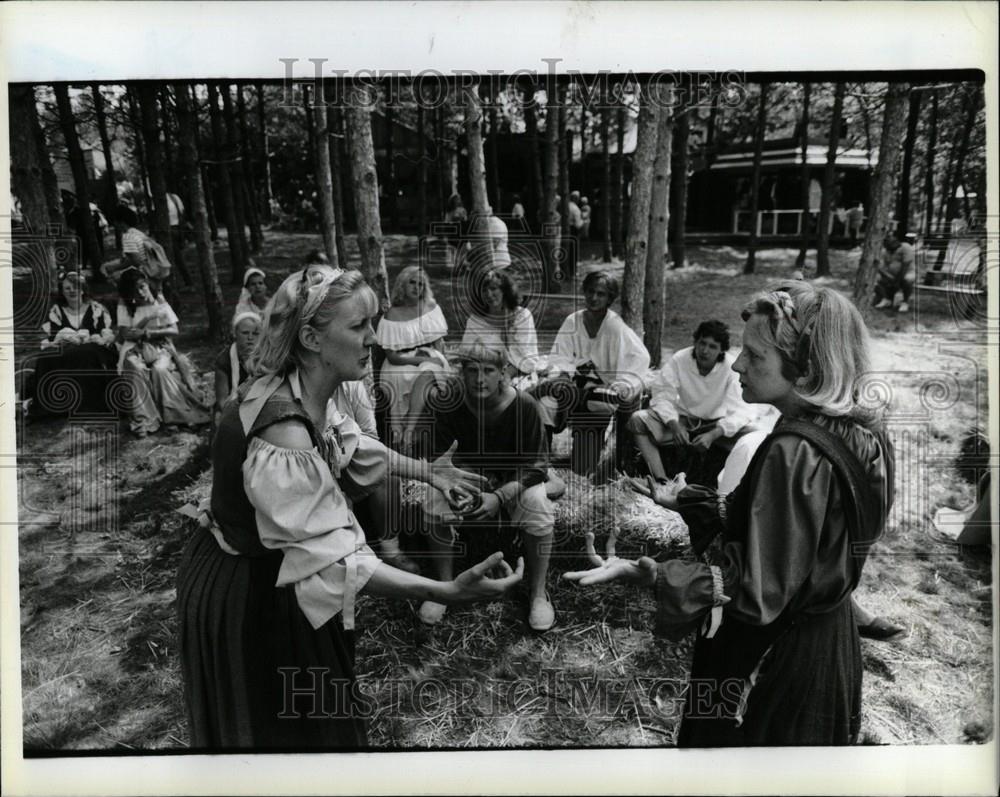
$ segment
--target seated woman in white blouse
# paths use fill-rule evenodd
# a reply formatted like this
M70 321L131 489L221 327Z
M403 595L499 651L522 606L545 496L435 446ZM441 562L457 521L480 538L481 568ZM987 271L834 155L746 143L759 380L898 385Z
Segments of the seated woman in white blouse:
M531 311L521 305L521 296L515 283L506 271L496 269L485 272L471 287L470 312L460 347L465 349L479 342L490 348L501 348L507 352L507 374L510 386L525 391L538 382L538 369L544 365L544 358L539 356L535 323Z
M412 266L403 269L395 280L390 298L392 305L378 324L375 340L385 352L386 357L379 374L380 389L387 395L389 407L389 445L404 451L409 447L407 436L413 429L422 413L427 397L426 385L444 378L451 370L444 353L444 339L448 332L447 323L439 305L435 302L432 289L425 273L420 267ZM429 377L417 388L418 377L425 374Z

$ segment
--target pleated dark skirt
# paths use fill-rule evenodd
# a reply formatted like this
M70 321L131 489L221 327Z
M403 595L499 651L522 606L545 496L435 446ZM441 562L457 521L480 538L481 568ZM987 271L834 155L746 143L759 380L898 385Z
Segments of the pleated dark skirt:
M293 589L274 587L282 558L279 552L258 558L230 555L221 550L211 533L197 529L189 541L179 565L177 599L179 622L179 647L192 747L213 750L245 750L354 749L366 747L365 703L357 691L353 668L354 650L353 633L344 631L339 616L314 631L298 606Z
M750 626L727 617L713 640L701 637L696 642L689 689L677 745L682 747L830 745L855 744L860 730L862 673L861 649L849 598L828 614L802 618L775 639L773 628ZM773 644L742 707L746 680L773 641ZM742 724L734 719L742 710Z

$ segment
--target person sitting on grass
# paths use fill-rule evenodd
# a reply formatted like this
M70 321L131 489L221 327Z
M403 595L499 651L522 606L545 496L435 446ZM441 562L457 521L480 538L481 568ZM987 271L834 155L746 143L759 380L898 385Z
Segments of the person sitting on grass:
M265 279L265 274L259 267L251 266L243 274L243 286L234 313L234 318L244 313L253 313L262 318L264 310L270 298Z
M610 307L619 294L618 281L606 271L593 271L585 277L582 284L586 308L570 314L560 326L548 357L549 373L531 392L540 399L548 432L559 433L569 425L573 430L572 469L579 474L590 474L595 470L604 444L604 434L612 413L630 413L644 388L643 378L649 367L649 355L641 339ZM616 439L620 443L625 435L619 434Z
M433 490L424 510L430 528L429 543L438 580L450 581L453 571L455 524L464 526L502 516L521 532L529 594L529 628L542 633L553 626L556 614L545 588L554 524L553 508L546 494L547 448L540 410L534 399L510 386L505 369L508 359L502 348L477 342L459 351L461 403L435 410L433 417L434 453L444 452L457 443L454 457L455 465L488 478L490 488L474 501ZM419 617L427 625L437 624L446 612L445 604L426 600L419 609Z
M729 353L730 335L727 326L719 320L707 320L700 323L693 335L694 345L677 351L663 366L654 385L649 409L636 411L627 423L650 473L656 480L665 481L667 476L661 456L661 448L669 446L673 473L684 470L684 464L693 460L707 461L714 458L720 464L731 450L737 438L748 428L753 414L751 408L742 399L738 376L731 368L736 359Z
M128 409L130 429L138 438L157 431L164 424L191 427L211 422L211 416L201 397L190 360L176 350L172 339L178 335L178 318L161 294L154 295L149 279L136 269L126 269L119 277L120 300L117 309L118 330L122 345L118 365L119 372L131 380L135 388L130 392Z
M885 237L884 246L887 253L879 270L879 276L875 288L875 309L887 309L893 306L897 291L902 292L902 301L897 308L897 312L906 312L910 309L908 302L915 283L915 251L911 244L901 241L891 232Z
M214 363L215 400L214 404L213 419L217 425L219 417L227 401L234 397L240 384L248 378L247 362L260 335L261 327L261 316L253 311L244 311L235 315L232 322L233 343L221 350Z
M111 317L104 305L89 295L86 280L81 272L75 270L59 273L56 297L42 328L45 336L41 343L42 354L34 361L34 370L27 397L30 417L37 418L52 414L63 414L68 411L107 414L110 408L106 395L110 382L114 377L117 357ZM60 400L66 393L67 380L77 387L69 392L79 396L79 405L74 409L62 406L66 403Z

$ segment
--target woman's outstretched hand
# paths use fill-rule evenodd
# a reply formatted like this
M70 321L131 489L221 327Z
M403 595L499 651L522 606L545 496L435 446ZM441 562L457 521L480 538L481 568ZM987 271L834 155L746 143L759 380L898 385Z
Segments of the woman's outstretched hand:
M460 574L448 584L447 594L442 596L445 603L456 604L495 599L503 595L521 581L524 571L524 561L522 556L518 559L516 569L512 570L504 560L502 552L497 552Z
M477 495L489 484L488 480L476 473L459 468L453 464L452 457L458 445L456 440L445 453L431 463L431 484L447 495L453 490L469 495Z
M620 580L626 580L652 587L656 579L656 562L649 557L644 556L635 561L617 558L615 551L615 534L610 535L605 548L606 558L602 558L595 550L593 532L587 532L585 536L585 546L588 557L595 566L590 570L566 572L562 575L564 579L577 582L583 586L587 586Z
M649 498L662 507L676 511L678 507L677 497L680 491L687 487L686 477L684 473L680 473L675 479L666 483L657 482L652 476L648 476L645 481L633 477L628 480L632 489Z

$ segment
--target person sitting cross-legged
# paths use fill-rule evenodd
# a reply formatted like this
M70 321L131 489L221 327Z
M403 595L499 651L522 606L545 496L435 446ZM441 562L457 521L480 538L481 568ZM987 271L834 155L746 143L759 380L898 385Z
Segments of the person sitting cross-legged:
M438 580L447 581L453 577L455 526L469 526L499 516L513 524L521 532L529 591L529 626L536 631L547 631L554 623L554 610L545 589L554 525L553 507L546 494L547 446L540 408L534 398L510 386L505 370L509 355L501 348L478 341L458 351L461 373L457 387L462 399L433 412L434 455L445 452L457 442L453 458L455 465L488 478L490 486L478 497L432 491L423 511L429 526L429 543ZM432 625L440 621L445 612L445 604L425 600L418 613L424 624Z
M683 465L717 460L720 466L741 434L747 431L754 414L750 406L743 401L738 374L731 369L735 358L728 352L730 341L729 329L720 320L706 320L694 332L694 345L678 351L664 364L653 387L650 409L635 412L627 424L652 476L661 481L668 478L660 450L669 445L669 463L675 471L683 469Z

